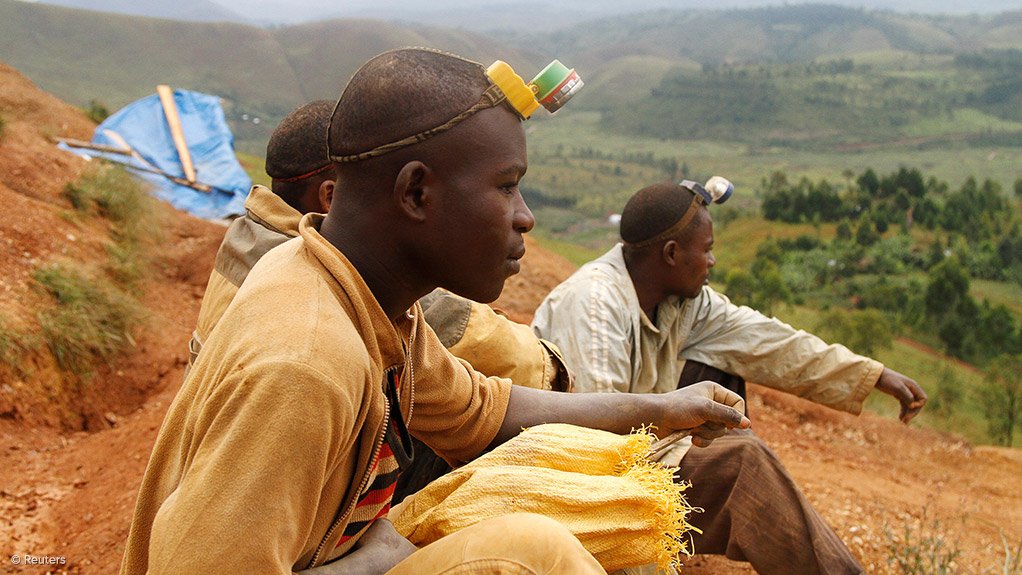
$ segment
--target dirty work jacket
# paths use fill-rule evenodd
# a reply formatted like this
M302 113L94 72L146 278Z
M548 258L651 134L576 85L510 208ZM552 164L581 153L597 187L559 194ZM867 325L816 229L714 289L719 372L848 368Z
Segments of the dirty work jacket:
M516 385L567 392L570 387L570 376L554 345L536 338L528 326L511 321L487 306L439 289L423 298L421 302L427 323L436 331L442 342L454 355L468 361L484 374L510 378ZM265 186L255 185L245 202L246 214L232 222L219 249L200 309L197 325L189 344L189 367L194 363L204 342L232 300L255 263L271 249L298 235L298 224L302 215Z
M506 413L511 387L510 380L484 377L446 351L424 321L418 303L393 324L349 261L317 232L323 216L310 213L301 220L300 237L273 249L259 261L206 341L203 350L169 410L159 434L140 489L121 571L123 575L178 573L285 573L319 565L348 551L355 539L338 548L361 486L371 484L375 470L370 465L383 442L390 408L382 386L392 372L399 376L401 414L410 432L454 465L471 460L493 440Z
M642 310L623 258L621 243L599 258L585 265L551 292L537 310L532 326L538 336L552 341L559 347L575 377L575 390L586 392L665 392L676 389L685 360L698 361L752 381L843 411L858 414L884 368L879 362L853 353L842 345L829 345L815 336L744 306L736 306L706 285L695 299L671 298L659 304L655 325Z

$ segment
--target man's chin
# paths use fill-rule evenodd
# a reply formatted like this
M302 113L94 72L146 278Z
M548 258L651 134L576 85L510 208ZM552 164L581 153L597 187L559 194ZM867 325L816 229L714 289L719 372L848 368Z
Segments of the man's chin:
M488 304L499 298L503 290L505 282L503 280L492 286L473 288L460 289L444 288L457 295L476 302Z

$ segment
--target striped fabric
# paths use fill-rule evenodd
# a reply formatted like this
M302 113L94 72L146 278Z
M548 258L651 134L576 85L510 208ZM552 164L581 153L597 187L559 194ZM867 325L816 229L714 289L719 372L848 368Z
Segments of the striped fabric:
M359 497L348 524L335 548L346 547L346 543L361 536L373 521L387 515L401 469L407 467L411 459L411 453L405 451L411 449L410 439L401 416L400 408L397 400L400 387L400 378L395 373L388 383L386 391L390 406L390 424L385 434L385 439L374 462L371 466L369 482Z

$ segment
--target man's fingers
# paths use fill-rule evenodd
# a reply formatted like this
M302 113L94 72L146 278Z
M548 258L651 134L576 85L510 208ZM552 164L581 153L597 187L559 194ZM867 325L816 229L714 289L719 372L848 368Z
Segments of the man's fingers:
M744 407L744 401L736 394L723 390L738 397L738 401L737 405L733 407L713 400L707 400L703 409L704 414L703 419L707 422L715 422L723 425L729 428L746 428L751 427L751 421L743 415Z

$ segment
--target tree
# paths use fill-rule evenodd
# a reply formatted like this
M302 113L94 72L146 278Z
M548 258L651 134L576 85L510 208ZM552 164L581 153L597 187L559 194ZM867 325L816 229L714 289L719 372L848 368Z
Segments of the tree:
M745 305L750 306L754 305L755 292L757 287L755 278L747 271L741 268L733 268L727 272L725 279L725 292L734 303L738 305Z
M993 360L986 371L986 376L979 392L984 408L990 437L996 444L1011 447L1013 442L1013 435L1016 428L1022 429L1022 355L1002 355Z
M792 294L784 280L778 266L772 261L764 260L764 264L759 268L758 273L754 272L758 280L759 285L756 301L756 307L767 316L773 316L774 304L783 303L790 303L792 299Z
M827 336L830 341L838 342L859 354L870 356L880 349L890 349L893 340L892 331L893 324L881 311L873 309L846 312L838 310L832 310L822 315L816 327L817 332Z
M948 420L960 404L963 398L963 385L961 379L951 367L949 363L945 363L942 367L937 382L937 389L932 400L932 410L941 415Z
M972 356L975 346L975 333L980 315L980 308L969 294L969 276L957 257L949 257L931 269L924 301L926 316L935 328L948 353L956 357L965 358Z

